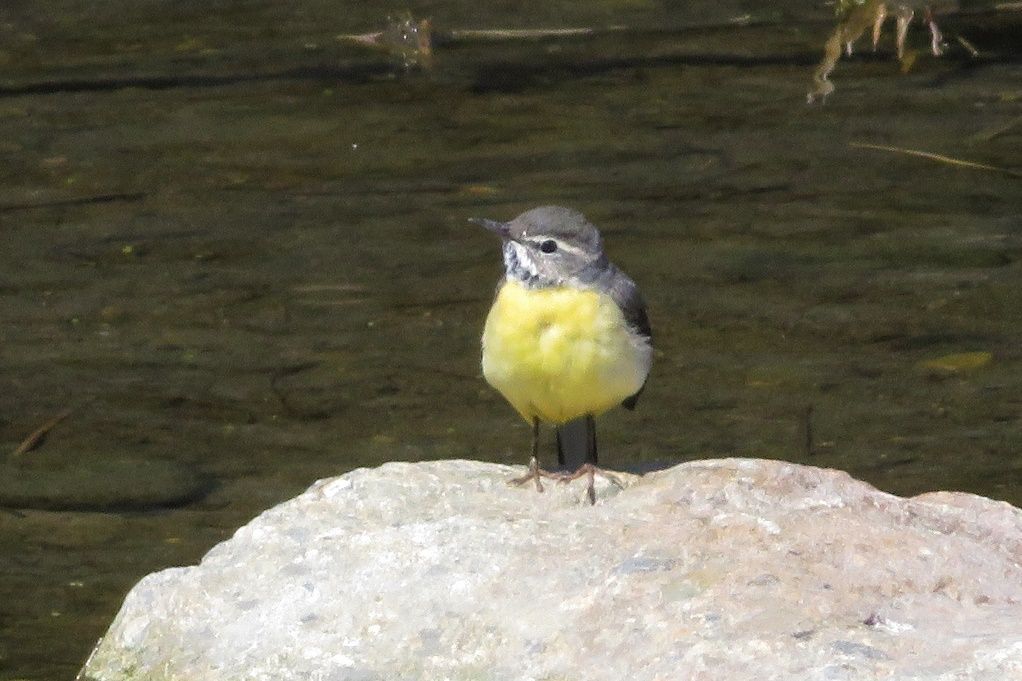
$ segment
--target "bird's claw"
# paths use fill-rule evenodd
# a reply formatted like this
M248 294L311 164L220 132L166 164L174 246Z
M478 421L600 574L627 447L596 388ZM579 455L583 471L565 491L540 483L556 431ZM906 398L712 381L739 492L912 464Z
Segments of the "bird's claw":
M515 478L507 481L507 484L515 486L521 486L534 479L537 492L542 493L544 490L541 479L545 477L551 479L559 479L560 476L540 468L536 457L531 457L527 474L521 477Z
M596 498L595 491L595 476L598 475L608 480L620 489L624 489L624 484L618 477L589 463L581 465L576 471L569 473L563 473L557 476L558 483L565 484L584 476L588 478L587 495L591 505L595 505Z

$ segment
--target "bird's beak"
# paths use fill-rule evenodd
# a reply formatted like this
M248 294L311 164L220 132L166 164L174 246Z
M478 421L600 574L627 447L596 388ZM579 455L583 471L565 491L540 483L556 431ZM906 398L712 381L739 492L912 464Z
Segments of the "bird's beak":
M483 218L469 218L469 222L483 226L483 227L504 239L508 239L511 238L510 231L510 223L501 222Z

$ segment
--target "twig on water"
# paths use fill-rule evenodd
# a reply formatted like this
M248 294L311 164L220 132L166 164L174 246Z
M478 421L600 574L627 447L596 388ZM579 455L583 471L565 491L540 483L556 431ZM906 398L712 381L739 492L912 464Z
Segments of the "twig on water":
M628 29L624 26L610 26L603 28L582 27L535 29L471 29L453 30L449 33L453 39L479 39L502 40L535 39L554 37L569 37L595 35L600 33L619 32Z
M902 154L924 158L955 166L996 172L1015 177L1022 177L1022 172L961 159L924 151L892 146L855 142L850 142L849 147L876 150Z
M73 408L67 408L46 422L26 437L16 449L11 453L9 458L13 459L33 450L42 445L50 431L64 420L73 412Z
M969 41L961 35L957 35L956 40L959 44L967 50L973 58L978 58L980 54L979 50Z

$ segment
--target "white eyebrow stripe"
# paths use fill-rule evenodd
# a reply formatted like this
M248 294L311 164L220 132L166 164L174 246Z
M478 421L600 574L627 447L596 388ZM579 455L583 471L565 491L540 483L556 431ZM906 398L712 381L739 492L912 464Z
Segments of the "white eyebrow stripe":
M530 244L541 249L541 245L544 241L551 240L557 244L559 250L567 251L574 254L580 254L584 252L579 248L573 245L552 237L537 237L529 240Z

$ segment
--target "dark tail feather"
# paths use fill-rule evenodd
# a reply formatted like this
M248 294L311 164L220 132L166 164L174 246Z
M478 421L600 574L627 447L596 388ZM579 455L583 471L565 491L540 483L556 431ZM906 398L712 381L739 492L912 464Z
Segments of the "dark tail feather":
M561 467L572 471L586 463L597 464L597 449L595 421L591 414L568 422L556 428L558 452L558 462Z

